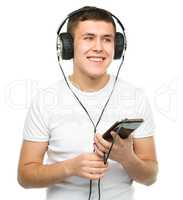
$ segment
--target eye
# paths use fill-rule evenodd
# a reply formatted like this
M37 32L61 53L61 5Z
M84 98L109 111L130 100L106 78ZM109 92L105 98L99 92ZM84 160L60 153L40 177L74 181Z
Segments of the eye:
M93 37L91 36L86 36L85 35L84 40L88 40L89 41L93 40Z
M112 42L112 38L104 38L104 42Z

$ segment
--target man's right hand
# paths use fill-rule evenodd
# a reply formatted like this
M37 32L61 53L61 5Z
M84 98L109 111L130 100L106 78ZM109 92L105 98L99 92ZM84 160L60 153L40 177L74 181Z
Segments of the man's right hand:
M22 146L20 157L18 171L18 181L23 187L28 188L47 187L51 185L59 183L63 181L67 178L71 176L77 176L89 179L96 180L103 177L105 172L109 168L104 163L102 157L101 157L95 153L84 153L80 155L70 159L50 164L43 164L44 155L47 151L48 147L48 142L38 142L28 141L24 140Z
M103 160L104 159L100 157L95 153L84 153L70 160L70 161L68 164L71 166L68 166L70 170L71 176L78 176L84 178L95 180L99 179L103 177L108 168L107 164L105 165Z

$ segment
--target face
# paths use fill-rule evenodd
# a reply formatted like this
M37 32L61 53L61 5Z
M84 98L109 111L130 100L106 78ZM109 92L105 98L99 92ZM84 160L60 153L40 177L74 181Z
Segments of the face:
M115 34L113 25L111 23L103 21L99 21L87 20L88 21L79 22L74 32L74 60L73 58L74 66L74 73L79 73L85 76L96 78L105 75L108 67L112 61L114 54L114 42Z

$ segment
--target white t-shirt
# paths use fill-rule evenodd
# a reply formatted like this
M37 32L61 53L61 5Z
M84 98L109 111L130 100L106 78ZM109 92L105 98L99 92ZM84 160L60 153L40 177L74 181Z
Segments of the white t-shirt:
M92 152L93 150L94 128L86 113L68 88L64 80L61 80L51 87L38 93L33 100L26 118L23 134L24 140L35 141L49 141L47 156L47 163L49 164L69 159L74 157L84 152ZM143 124L133 132L133 138L140 138L152 136L154 132L154 124L151 109L146 96L143 91L120 79L117 82L115 89L99 123L97 128L97 132L102 134L115 122L127 118L143 118L144 120ZM110 160L108 161L110 169L101 180L101 200L133 200L133 190L132 181L122 166L114 161ZM47 200L87 200L89 193L89 180L82 178L73 176L66 179L62 182L48 187L47 192ZM84 92L75 87L68 79L70 85L88 111L94 123L96 123L103 107L112 89L115 77L111 76L105 87L95 92ZM97 181L93 181L92 194L92 200L98 200L98 188Z

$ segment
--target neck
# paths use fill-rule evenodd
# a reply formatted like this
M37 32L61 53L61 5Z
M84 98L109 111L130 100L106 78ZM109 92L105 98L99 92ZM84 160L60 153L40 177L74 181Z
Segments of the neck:
M100 77L88 77L80 75L79 77L78 75L76 76L73 72L73 74L69 76L69 78L73 85L74 85L82 91L88 92L92 92L97 91L103 88L107 83L109 79L109 75L107 74L105 74Z

